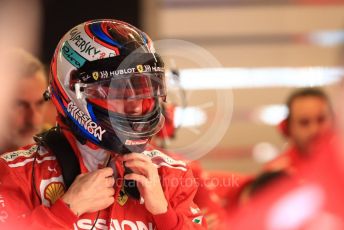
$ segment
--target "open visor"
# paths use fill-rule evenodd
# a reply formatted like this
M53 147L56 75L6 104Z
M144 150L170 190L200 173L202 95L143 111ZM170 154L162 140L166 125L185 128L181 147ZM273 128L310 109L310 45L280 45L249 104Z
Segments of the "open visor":
M76 83L75 86L76 94L83 94L86 98L103 99L141 99L146 98L161 97L165 98L166 96L165 76L164 73L134 73L130 75L131 76L126 75L118 77L93 83Z

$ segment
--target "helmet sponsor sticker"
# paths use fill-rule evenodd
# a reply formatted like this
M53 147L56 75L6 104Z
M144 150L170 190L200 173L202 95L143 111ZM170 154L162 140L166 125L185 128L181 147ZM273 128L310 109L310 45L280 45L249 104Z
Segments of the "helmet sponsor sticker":
M66 41L62 47L61 49L64 57L69 62L74 66L77 68L79 68L84 65L84 64L86 61L86 59L85 59L76 52L75 51L69 44L67 41Z
M69 40L78 48L80 52L87 54L91 56L93 55L93 56L101 52L101 51L102 50L98 49L92 45L91 41L87 41L82 35L81 37L81 32L77 29L79 28L75 28L71 30L70 34L70 38Z
M132 67L131 68L111 70L110 69L106 70L93 71L89 73L90 72L84 72L80 73L80 75L84 81L88 79L92 78L95 80L101 80L106 79L113 78L117 76L132 74L135 74L140 73L138 74L147 73L154 73L159 72L163 73L165 71L164 67L160 67L147 65L138 65L136 68Z
M148 139L136 140L129 140L129 139L125 141L125 145L142 145L147 143L148 141Z
M94 80L98 80L99 76L99 72L95 71L92 73L92 76Z
M94 136L94 137L100 141L102 141L102 136L107 131L101 128L98 124L91 120L92 119L88 116L82 111L71 101L70 101L67 107L67 110L70 115L89 133Z
M142 71L144 70L142 65L137 65L137 67L136 67L138 72L140 73L144 72Z
M101 47L101 49L97 47L95 42L87 36L84 32L79 30L79 27L72 29L69 34L70 35L69 42L70 42L70 46L75 50L82 56L86 58L86 59L90 61L109 57L116 56L116 55L113 50L111 50L105 47Z

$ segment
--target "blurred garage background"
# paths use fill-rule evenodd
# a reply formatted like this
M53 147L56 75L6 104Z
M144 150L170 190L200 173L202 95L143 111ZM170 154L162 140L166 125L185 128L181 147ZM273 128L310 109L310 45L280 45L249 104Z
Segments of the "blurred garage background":
M285 116L287 112L283 104L290 93L296 87L318 86L324 87L334 101L343 76L344 56L344 0L156 0L108 1L104 0L92 1L82 1L52 0L38 1L2 0L0 6L1 19L4 33L0 45L9 42L20 44L39 56L48 65L58 40L69 28L85 20L97 18L115 18L129 22L144 30L156 41L169 69L179 73L175 75L169 72L170 96L168 100L176 106L174 121L177 128L175 138L165 141L165 148L199 159L204 168L212 170L238 171L248 173L259 171L263 163L276 157L286 145L286 141L277 130L276 126ZM55 117L53 106L47 115L47 122L52 123Z

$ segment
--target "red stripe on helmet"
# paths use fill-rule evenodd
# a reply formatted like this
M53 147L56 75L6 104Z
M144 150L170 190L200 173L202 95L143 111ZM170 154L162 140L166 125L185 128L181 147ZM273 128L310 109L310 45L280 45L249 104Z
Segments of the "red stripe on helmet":
M84 28L86 33L91 39L107 48L112 49L110 50L114 50L116 55L120 55L118 54L120 53L118 48L109 44L106 43L94 36L93 35L89 28L88 24L85 24Z
M57 59L57 55L55 52L53 59L51 63L52 83L52 85L54 89L59 91L59 92L63 98L61 99L67 100L69 98L65 92L58 79L57 74L57 65L56 61ZM55 50L59 50L60 49L60 45L59 47Z
M56 108L58 112L59 113L65 116L66 116L65 112L55 97L53 95L52 99L51 99Z

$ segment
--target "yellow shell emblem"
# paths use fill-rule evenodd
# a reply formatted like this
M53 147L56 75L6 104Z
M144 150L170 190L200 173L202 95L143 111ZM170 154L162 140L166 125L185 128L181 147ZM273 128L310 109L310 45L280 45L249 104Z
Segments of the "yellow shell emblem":
M59 199L64 193L64 185L60 182L52 182L45 188L44 193L44 197L52 204L54 204L58 198Z
M98 80L99 76L99 72L96 72L96 71L92 73L92 76L94 80Z

